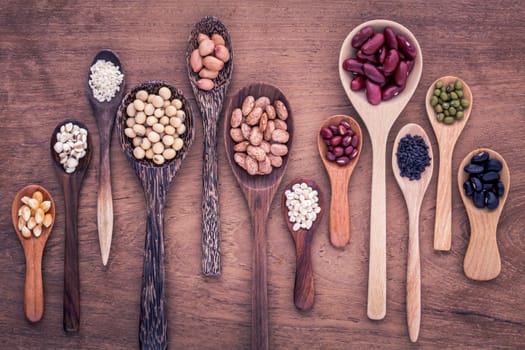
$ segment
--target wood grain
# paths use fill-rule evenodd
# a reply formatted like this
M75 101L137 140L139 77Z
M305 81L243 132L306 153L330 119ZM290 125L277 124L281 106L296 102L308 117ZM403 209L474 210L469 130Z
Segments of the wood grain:
M96 52L107 47L117 52L125 67L127 90L144 80L159 79L170 81L183 91L194 111L198 110L187 76L185 55L192 26L205 15L215 15L228 26L235 51L235 68L227 98L247 84L264 81L282 89L294 110L295 141L289 163L277 196L293 178L306 177L315 180L327 196L331 188L315 143L319 127L328 115L345 114L364 124L342 89L338 74L338 53L346 35L358 24L374 18L390 18L412 30L422 47L425 62L420 84L388 135L386 150L390 156L395 136L405 123L419 123L430 137L436 168L439 161L438 146L425 110L425 91L435 79L447 74L461 76L469 85L476 101L468 124L457 143L452 158L452 179L456 179L462 157L478 147L492 148L507 159L512 178L511 190L499 221L497 237L502 269L497 279L481 283L466 278L462 266L469 239L470 225L454 180L452 191L452 244L449 252L434 252L433 239L437 175L431 181L421 207L420 228L422 315L418 344L411 345L407 330L405 291L408 213L390 166L386 165L385 184L386 190L387 318L377 323L366 316L370 220L372 153L371 139L364 129L363 152L353 174L349 191L352 240L343 250L330 246L327 212L311 242L312 265L315 279L315 306L306 313L298 312L293 303L295 268L294 243L288 234L277 197L271 204L267 224L267 255L269 346L273 349L421 348L426 349L515 349L524 346L525 304L522 293L525 287L525 242L523 234L525 203L524 113L525 109L524 23L525 7L517 0L447 2L446 22L439 18L444 3L413 1L262 1L155 1L0 1L0 86L2 150L0 157L0 234L0 339L3 349L98 349L126 350L139 348L138 330L145 239L146 207L141 185L120 148L117 136L113 137L110 151L114 217L114 233L108 266L101 265L96 219L99 152L95 152L82 186L79 213L79 266L82 315L78 334L65 334L62 328L62 310L65 209L63 196L46 147L55 125L70 116L82 121L89 127L96 148L100 140L90 106L85 97L86 70ZM170 349L249 349L251 342L251 286L253 233L248 208L230 168L222 141L217 147L222 266L220 278L201 277L201 220L203 133L202 122L195 123L195 141L168 192L164 210L165 286L168 320L168 345ZM43 272L45 312L41 321L33 326L24 317L23 306L25 271L23 252L9 220L10 205L17 191L29 182L44 185L56 200L56 222L43 254Z

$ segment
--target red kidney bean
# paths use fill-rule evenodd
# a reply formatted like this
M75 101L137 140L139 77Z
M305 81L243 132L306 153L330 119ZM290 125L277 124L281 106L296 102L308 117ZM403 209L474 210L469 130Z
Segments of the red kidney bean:
M368 55L364 54L360 49L356 54L357 58L364 62L378 63L377 62L377 57L374 55Z
M333 134L330 128L325 127L323 128L322 128L320 132L321 136L325 139L329 139L333 137Z
M394 74L394 79L395 83L399 86L404 86L406 82L408 74L408 66L406 62L407 61L401 61L398 66Z
M385 77L377 67L369 63L365 63L364 65L363 63L363 70L365 75L371 80L379 84L383 84L387 81Z
M344 136L346 133L346 128L340 124L338 126L338 132L340 136Z
M341 145L344 147L346 147L350 145L352 140L352 136L348 135L346 135L343 139Z
M383 63L383 67L385 74L388 73L393 73L396 69L399 62L399 55L397 50L395 49L390 49L386 55L385 59Z
M334 148L333 153L336 156L334 157L339 157L343 155L344 153L344 148L338 146Z
M345 156L342 156L336 159L336 163L340 165L345 165L349 163L350 160L351 159Z
M378 59L379 63L383 64L386 56L387 50L386 46L383 46L383 47L379 49L378 55Z
M356 135L354 135L352 139L351 145L355 148L357 148L357 147L359 143L359 137Z
M342 137L340 136L334 136L331 140L331 145L334 146L338 146L342 141Z
M353 48L358 48L374 34L374 30L372 26L367 26L363 28L352 38L351 44Z
M358 91L364 88L365 86L365 77L360 75L353 78L350 84L350 87L352 91Z
M352 159L356 157L358 153L358 150L356 149L354 149L350 155L350 157L349 155L350 159Z
M358 74L363 74L363 63L353 58L347 58L343 63L343 69L350 72Z
M340 123L340 125L343 125L347 130L348 133L348 130L351 130L351 126L346 120L342 120Z
M408 73L410 74L415 64L415 61L413 60L409 60L408 62L407 60L408 69Z
M335 161L336 160L336 156L331 152L330 151L326 152L326 158L331 161Z
M395 33L393 31L390 27L386 27L384 30L385 41L387 46L391 49L398 49L398 44Z
M344 152L346 155L350 155L353 152L354 148L353 146L349 145L350 146L346 147Z
M385 40L383 33L376 33L364 43L361 48L362 52L367 55L372 55L376 53L383 45Z
M365 85L366 95L367 99L370 104L375 105L379 104L381 101L381 89L380 85L375 83L369 79L367 79Z
M414 60L417 54L417 52L415 48L406 37L400 34L399 33L396 37L400 50L405 56L411 60Z
M389 85L385 85L382 89L382 100L385 101L390 99L396 96L403 91L405 86L398 86L394 84L387 84Z

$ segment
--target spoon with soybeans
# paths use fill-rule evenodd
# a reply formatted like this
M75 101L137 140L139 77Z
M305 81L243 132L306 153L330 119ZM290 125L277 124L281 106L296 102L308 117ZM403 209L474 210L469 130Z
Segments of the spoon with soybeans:
M97 225L102 262L105 267L108 262L112 239L113 227L113 208L111 182L110 161L110 150L113 127L115 122L116 112L124 94L125 88L125 81L123 75L123 67L117 55L112 50L102 50L95 55L91 67L95 67L101 59L107 70L111 69L111 75L113 79L121 78L120 84L112 97L104 95L101 96L95 95L95 91L101 94L96 86L92 88L89 84L95 84L99 81L103 79L103 73L92 72L90 68L88 83L88 99L92 108L98 127L100 138L100 150L97 205ZM109 77L102 81L108 85ZM123 76L116 75L117 69ZM91 80L96 80L96 83Z
M367 315L370 319L377 320L383 319L386 314L386 184L385 180L386 146L390 129L409 101L415 91L420 79L422 71L422 54L421 49L414 35L405 27L396 22L385 20L373 20L361 24L353 29L343 42L340 52L339 61L340 80L347 95L354 108L358 112L367 128L370 135L373 155L371 201L370 230L370 248ZM373 83L370 79L366 80L368 88L366 92L353 90L356 86L351 74L345 68L347 59L362 54L354 47L356 39L362 39L365 32L374 33L370 40L373 45L378 41L374 37L381 39L379 33L386 30L387 26L392 33L395 46L399 46L405 59L410 55L412 60L400 60L398 65L400 86L394 85L385 86L383 92L377 83ZM368 63L370 70L377 74L379 70ZM361 70L366 65L362 63ZM398 52L397 57L402 57Z
M421 311L421 275L420 260L419 237L419 218L422 201L433 174L432 158L433 158L432 150L429 139L425 131L417 124L410 123L404 126L399 132L393 145L392 164L393 172L397 182L403 194L408 211L409 221L408 258L407 264L406 295L407 318L409 335L412 342L417 341L420 329ZM420 137L427 147L428 165L422 164L424 162L419 158L424 156L425 152L421 143L415 143L415 137ZM401 151L404 154L398 154L400 151L400 144L408 135L413 138L406 143L412 145ZM399 158L406 156L408 152L412 152L405 162L402 168L408 167L408 174L402 174L399 164L404 161ZM409 179L416 174L410 174L415 171L420 172L420 178Z
M55 172L63 190L65 205L65 227L64 278L63 327L66 332L78 332L80 322L80 289L78 243L78 211L81 186L89 165L92 155L92 143L88 128L82 123L75 120L66 120L58 125L53 132L50 142L51 157L55 166Z
M452 76L445 76L438 79L432 83L427 92L425 102L427 114L437 139L439 150L439 169L438 176L434 235L434 250L448 251L451 247L452 223L452 158L455 145L470 116L473 102L471 90L467 84L459 78ZM447 96L451 94L445 93L447 101L441 101L441 92L439 97L435 95L436 87L437 82L441 82L438 86L442 89L446 89L451 84L455 87L458 81L462 84L462 97L454 92L456 98L452 99ZM468 101L468 106L462 107L463 111L455 111L456 117L445 117L443 106L445 102L451 108L452 101L458 101L461 106L462 100ZM439 112L436 112L436 108L441 108L443 115L438 117ZM433 99L439 102L440 107L433 105ZM461 117L456 116L461 112ZM453 124L448 124L449 120Z
M55 216L55 205L54 200L50 193L43 187L38 185L28 185L19 191L12 202L11 217L13 226L23 248L26 262L26 273L24 293L24 312L27 320L33 323L42 320L44 309L44 292L43 287L42 264L44 249L53 227Z

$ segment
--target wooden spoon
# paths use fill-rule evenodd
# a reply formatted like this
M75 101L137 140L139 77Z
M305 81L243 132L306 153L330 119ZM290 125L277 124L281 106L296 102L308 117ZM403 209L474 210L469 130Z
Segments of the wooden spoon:
M139 336L140 345L142 349L167 349L167 314L165 302L164 271L163 211L170 183L188 152L193 142L194 136L194 122L192 108L180 90L163 81L149 81L134 87L124 98L117 112L117 131L121 147L140 181L145 193L146 208L147 214L144 264L141 297L141 306ZM182 135L184 145L173 160L168 161L161 166L157 166L151 161L146 159L140 160L135 159L133 155L133 146L130 139L123 133L126 127L126 106L134 100L138 90L145 90L150 93L158 93L159 89L164 86L170 88L173 98L178 98L183 102L183 106L186 116L184 123L187 131Z
M230 98L225 111L224 126L224 140L227 156L234 175L247 201L253 225L254 231L252 278L252 349L268 349L268 304L267 287L266 224L272 200L284 174L289 158L290 151L293 143L293 117L289 102L280 90L271 85L259 83L250 85L239 90L234 96ZM230 119L233 109L241 106L244 98L249 95L256 97L267 96L272 102L279 99L287 106L289 116L286 121L290 138L287 144L289 151L287 155L283 157L283 165L279 168L274 168L271 174L262 176L251 176L246 171L236 164L233 158L234 153L233 148L234 144L230 137Z
M455 144L467 122L471 112L473 103L471 90L467 84L463 81L463 85L464 97L470 101L470 106L464 110L464 117L460 120L456 120L453 124L448 125L438 121L436 113L430 103L431 98L435 89L435 84L439 79L446 85L459 79L453 76L445 76L438 79L432 83L427 92L425 101L427 113L437 139L439 148L439 168L437 190L436 208L434 234L434 250L448 251L451 247L451 234L452 216L451 212L452 194L452 157Z
M338 248L342 248L347 245L350 239L351 224L350 223L349 197L348 195L350 178L356 166L361 154L362 148L362 131L358 123L351 117L344 115L334 115L326 120L321 126L318 133L318 149L331 183L331 200L329 214L329 226L330 240L333 246ZM332 161L326 159L327 147L320 133L320 130L334 124L339 124L343 119L350 124L352 129L359 140L357 156L344 166L339 165Z
M42 320L44 309L44 293L43 288L42 265L43 254L45 246L53 227L55 216L55 203L53 198L49 192L43 187L38 185L28 185L19 191L14 198L11 211L12 224L23 248L26 262L26 275L24 293L24 310L27 320L34 323ZM42 226L42 234L37 238L35 237L25 238L22 234L18 226L18 210L23 204L20 199L24 196L31 197L35 191L40 191L43 195L44 201L51 201L51 207L49 211L53 218L51 225L48 227Z
M202 273L206 276L213 276L220 275L221 270L219 199L217 160L217 126L225 97L230 84L233 68L233 50L230 35L223 23L215 17L206 16L194 25L189 40L186 55L188 75L203 121L204 142L203 167L202 227ZM209 36L215 33L219 34L225 39L225 45L230 53L230 59L214 81L215 85L212 90L206 91L198 88L197 82L200 78L198 74L193 71L190 65L190 55L198 46L197 37L200 32Z
M407 318L409 335L412 342L416 342L419 334L421 315L421 284L419 238L419 217L422 201L431 179L433 171L432 159L433 155L431 145L428 137L424 130L417 124L410 123L404 126L399 132L393 145L392 164L393 172L399 186L404 196L409 216L409 237L406 290ZM411 180L407 177L401 177L397 159L397 151L399 143L405 135L421 136L428 146L428 154L431 160L431 164L423 171L419 180Z
M65 207L65 228L64 277L63 323L64 330L67 332L77 332L79 329L80 317L80 291L79 268L78 243L78 210L81 185L87 171L92 155L92 143L90 134L88 128L82 123L76 120L68 119L57 125L53 132L50 142L50 148L51 156L54 161L56 175L63 188ZM88 131L86 155L78 161L78 165L73 173L66 173L60 161L58 154L54 151L53 147L57 140L56 135L60 130L61 126L71 122Z
M500 216L508 196L510 188L510 172L507 164L504 159L499 153L487 148L481 148L473 151L466 156L460 165L458 172L458 185L462 200L466 209L470 224L470 238L464 261L464 272L467 277L474 280L485 281L493 279L497 277L501 270L501 261L497 243L497 227ZM481 152L488 152L490 159L497 159L502 163L503 167L500 173L500 180L504 184L505 190L496 209L490 210L486 208L480 209L475 207L472 198L466 196L463 189L464 182L468 179L468 175L463 169L470 161L473 155Z
M373 153L372 186L371 197L369 278L368 291L368 307L367 314L370 319L378 320L383 319L386 313L386 189L385 178L386 146L389 130L412 96L419 82L422 71L422 52L417 40L409 30L396 22L385 20L373 20L364 23L353 29L344 41L340 51L339 62L339 70L341 82L348 97L354 107L361 117L367 128L371 138ZM342 68L343 60L356 55L351 45L351 41L354 35L364 27L371 25L376 31L381 30L388 26L392 28L395 33L405 35L416 48L417 54L414 67L407 80L405 89L397 96L387 101L382 101L378 106L369 104L363 92L350 90L351 75Z
M294 292L294 301L295 305L298 309L303 311L310 310L314 303L314 297L315 293L313 272L311 256L311 247L313 236L321 221L324 210L324 200L320 188L315 181L303 178L298 178L289 183L284 189L282 193L281 206L284 218L289 231L294 241L296 249L296 270ZM317 216L310 229L300 229L297 231L293 231L293 223L289 222L288 209L286 203L287 198L285 192L292 189L295 184L305 183L318 193L318 204L321 210Z
M113 98L108 102L100 102L94 97L92 89L87 85L87 91L88 99L92 108L98 126L100 138L99 181L98 186L97 209L97 224L102 262L105 267L108 262L111 245L113 229L113 210L110 167L110 151L112 132L117 110L124 94L125 86L125 80L123 80L118 90ZM112 50L102 50L96 54L93 60L92 65L99 60L109 61L119 68L120 72L123 73L123 68L117 55ZM89 70L88 75L88 83L91 72Z

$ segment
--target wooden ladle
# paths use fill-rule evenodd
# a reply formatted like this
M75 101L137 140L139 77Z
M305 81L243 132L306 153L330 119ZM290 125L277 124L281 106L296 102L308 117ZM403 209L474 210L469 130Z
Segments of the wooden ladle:
M351 117L344 115L334 115L323 122L318 133L318 149L322 160L331 183L331 195L329 215L329 231L331 244L335 247L342 248L347 245L350 239L351 224L350 222L349 185L350 179L360 157L362 149L362 132L358 123ZM359 141L357 148L358 150L357 156L344 166L339 165L334 162L327 159L326 155L327 151L327 147L319 131L333 124L337 125L343 120L348 122Z
M141 349L167 349L167 313L165 301L165 292L164 279L165 275L164 262L164 240L163 211L169 187L174 176L179 169L193 142L194 136L194 122L192 110L182 91L163 81L149 81L134 87L124 98L117 112L117 131L121 147L140 181L144 190L147 215L142 287L141 292L141 305L139 335ZM183 148L179 151L174 159L167 161L162 166L157 166L152 161L145 159L139 160L133 157L133 146L130 139L124 133L126 126L126 109L129 103L133 102L138 91L145 90L149 93L158 93L159 89L164 86L168 87L171 91L173 98L181 99L186 116L184 123L187 131L181 136L184 142Z
M311 309L314 303L314 297L315 293L313 272L311 256L311 246L314 234L320 223L324 212L324 200L320 188L314 180L302 178L298 178L290 182L284 189L282 193L281 203L281 207L287 227L294 241L296 249L296 269L294 291L294 302L297 309L305 311ZM293 230L293 223L289 221L286 192L288 190L292 190L293 185L305 183L318 193L318 204L321 209L312 225L311 229L305 229Z
M81 186L92 157L92 143L90 134L88 128L82 123L76 120L68 119L57 125L51 137L50 144L51 157L55 166L55 172L58 179L62 186L65 204L65 234L64 239L65 243L64 262L64 289L63 312L63 327L66 332L76 332L79 330L80 318L80 290L79 267L78 242L78 211ZM62 126L71 122L88 131L87 138L87 147L85 156L79 159L78 165L73 173L66 173L60 161L59 156L55 151L53 147L57 140L56 136Z
M422 71L422 54L421 49L414 35L405 27L395 22L386 20L372 20L359 25L351 31L342 44L339 59L339 70L341 82L346 93L354 108L358 112L367 128L371 139L373 154L372 185L371 196L369 276L368 289L368 301L367 314L370 319L379 320L384 318L386 314L386 186L385 179L386 145L389 132L393 124L411 98L419 82ZM351 41L355 34L366 26L372 26L376 31L381 30L388 26L392 28L395 33L402 34L409 39L416 49L417 53L414 66L407 80L405 89L397 96L387 101L383 101L378 105L370 105L362 91L352 91L350 87L351 75L343 69L343 61L350 57L355 56L355 50L351 45Z
M247 201L254 230L252 278L252 349L268 349L268 307L267 284L267 266L266 247L267 239L266 224L272 200L285 172L293 142L293 117L289 102L281 91L272 85L259 83L250 85L239 90L235 95L230 98L225 110L224 127L224 142L228 159L234 175ZM251 176L234 161L233 142L230 137L230 119L233 109L241 106L245 97L251 95L256 97L267 96L272 102L278 99L284 103L288 110L287 126L290 137L287 144L289 151L283 158L282 167L274 168L271 174Z
M427 92L425 101L427 114L436 136L439 148L439 171L438 176L435 221L434 234L434 250L448 251L451 247L452 206L452 158L453 152L456 142L469 119L471 113L473 102L471 90L467 84L463 81L463 87L464 97L470 101L469 107L464 110L464 117L450 125L445 124L437 120L437 115L430 103L431 98L435 89L435 84L439 79L446 85L454 82L460 78L452 76L445 76L438 79L432 83Z
M417 124L410 123L404 126L399 132L393 145L392 163L393 173L402 192L407 206L409 219L408 259L407 266L406 294L407 320L408 324L409 336L412 342L417 341L419 333L421 316L421 283L420 262L419 239L419 217L422 201L431 179L433 172L433 166L432 162L433 156L432 150L429 139L425 131ZM431 160L431 164L423 171L419 180L409 180L409 178L401 176L397 156L397 151L400 141L405 135L419 136L423 139L428 147L428 154Z
M229 32L220 20L212 16L206 16L194 25L189 40L186 55L188 77L202 117L204 137L203 170L202 174L203 184L202 209L202 273L206 276L214 276L221 274L220 232L219 201L218 175L217 164L217 127L224 100L230 84L233 70L233 50ZM213 89L208 91L199 89L197 82L200 78L198 74L193 71L190 65L190 55L198 46L197 37L200 32L211 37L212 34L218 34L222 36L230 53L230 59L224 66L219 75L214 81L215 85Z
M458 185L460 194L464 205L466 209L470 224L470 237L464 261L464 271L466 276L471 279L481 281L485 281L493 279L497 277L501 270L501 260L497 242L497 228L499 219L504 206L507 199L510 188L510 172L507 164L502 156L493 150L486 148L480 148L469 153L463 160L460 165L458 172ZM499 200L499 204L496 209L490 210L486 208L480 209L475 207L471 198L466 196L463 189L464 182L468 179L468 175L463 169L470 161L473 155L481 152L488 152L490 159L497 159L502 163L503 167L500 173L500 180L503 184L505 188L503 196Z
M108 262L112 239L113 227L113 208L111 182L110 151L112 132L115 121L117 109L121 102L125 89L125 80L123 79L114 97L109 101L101 102L96 99L91 88L87 86L87 95L97 123L100 139L100 148L99 171L98 186L97 209L97 225L102 262L105 267ZM112 50L102 50L96 54L93 60L92 65L99 60L109 61L119 68L120 72L123 74L123 67L117 55ZM88 74L88 82L89 78L90 71Z
M38 185L28 185L19 191L16 195L12 203L11 216L13 226L23 248L26 262L26 270L24 294L24 310L27 320L34 323L42 320L44 309L44 292L43 287L42 264L44 249L53 227L55 216L55 203L53 198L49 192L43 187ZM43 195L43 201L51 201L51 205L49 212L53 218L51 225L48 227L42 226L42 234L38 237L25 238L22 234L18 226L18 210L23 204L20 199L25 196L31 197L36 191L40 191Z

